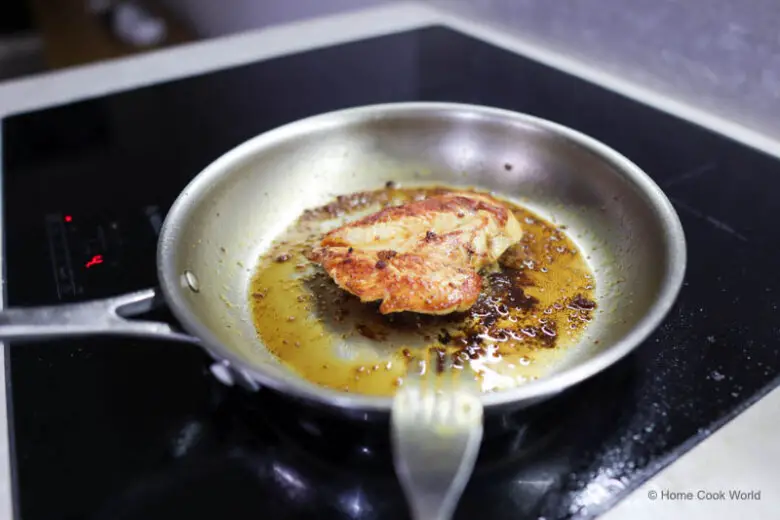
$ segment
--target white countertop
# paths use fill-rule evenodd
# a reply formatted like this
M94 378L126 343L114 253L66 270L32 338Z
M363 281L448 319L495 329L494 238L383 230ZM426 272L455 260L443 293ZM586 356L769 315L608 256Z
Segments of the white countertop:
M780 156L780 141L771 136L761 134L668 96L663 96L599 70L591 65L575 61L517 36L503 33L489 26L420 4L399 2L380 7L259 30L122 59L35 76L0 84L0 117L118 91L329 45L436 24L445 25L565 71L704 126L771 154ZM604 520L682 519L689 520L742 517L751 519L776 518L780 509L780 446L772 420L780 415L780 388L775 390L662 471L603 516ZM2 412L0 419L0 518L12 518L11 483L6 413ZM727 498L730 490L760 491L758 499L736 500ZM700 493L725 491L726 500L699 498ZM0 402L5 402L5 371L0 369ZM589 488L587 492L596 499L599 489ZM669 498L669 492L679 494L676 499ZM654 491L658 497L654 501L649 498ZM0 359L5 362L2 349ZM580 503L587 504L587 496Z

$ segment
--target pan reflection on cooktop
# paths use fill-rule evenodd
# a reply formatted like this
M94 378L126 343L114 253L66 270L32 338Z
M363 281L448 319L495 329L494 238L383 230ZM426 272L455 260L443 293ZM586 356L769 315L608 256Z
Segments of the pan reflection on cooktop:
M165 440L167 455L176 462L139 476L136 482L112 495L94 518L105 519L156 519L176 510L178 515L204 517L204 509L235 518L255 518L259 510L267 518L408 518L405 502L392 467L388 424L349 425L312 408L295 405L267 390L255 396L238 389L228 389L213 383L213 407L205 413L188 418L172 428ZM587 500L572 479L571 455L596 445L599 439L614 432L634 397L632 389L633 363L629 361L539 406L489 419L486 434L473 477L464 494L455 518L554 518L559 493L571 493L574 507L587 506ZM600 485L622 485L617 481Z

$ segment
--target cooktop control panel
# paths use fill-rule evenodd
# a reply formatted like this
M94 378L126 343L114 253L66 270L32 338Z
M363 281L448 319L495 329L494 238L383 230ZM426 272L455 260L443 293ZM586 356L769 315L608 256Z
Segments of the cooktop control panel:
M113 295L119 289L125 291L133 290L150 279L154 279L154 262L157 239L164 217L158 205L148 205L134 211L95 214L67 213L50 213L45 216L45 223L49 252L52 264L52 281L60 301L71 301Z

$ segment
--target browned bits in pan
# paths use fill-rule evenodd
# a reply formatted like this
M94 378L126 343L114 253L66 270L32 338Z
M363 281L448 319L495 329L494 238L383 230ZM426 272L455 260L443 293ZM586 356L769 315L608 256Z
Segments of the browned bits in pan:
M574 309L587 311L595 309L596 303L593 301L583 297L581 294L577 294L570 302L569 307Z
M382 331L365 324L358 324L355 329L364 337L374 340L382 340L386 335Z
M437 373L443 373L445 368L446 350L440 347L435 347L430 349L430 363L435 369Z

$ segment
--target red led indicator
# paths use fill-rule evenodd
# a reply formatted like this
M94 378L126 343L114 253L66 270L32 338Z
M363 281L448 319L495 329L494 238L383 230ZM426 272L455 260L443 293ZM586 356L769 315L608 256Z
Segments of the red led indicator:
M74 218L70 215L65 215L64 217L64 221L67 222L71 222L73 219Z
M96 265L101 264L103 263L103 259L102 255L94 255L85 265L86 268L90 268Z

